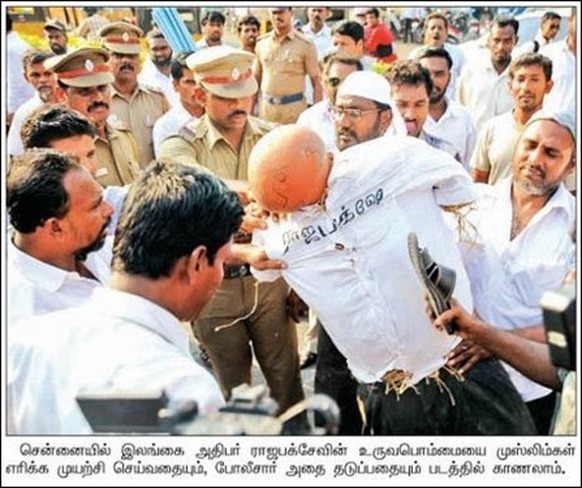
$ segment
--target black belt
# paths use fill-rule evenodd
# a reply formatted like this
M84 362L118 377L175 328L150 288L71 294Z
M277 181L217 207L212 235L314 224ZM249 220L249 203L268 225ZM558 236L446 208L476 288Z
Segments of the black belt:
M250 275L250 264L244 264L242 265L224 265L224 279L241 278Z
M300 101L304 98L302 92L298 93L276 97L265 95L264 98L268 103L275 105L284 105Z

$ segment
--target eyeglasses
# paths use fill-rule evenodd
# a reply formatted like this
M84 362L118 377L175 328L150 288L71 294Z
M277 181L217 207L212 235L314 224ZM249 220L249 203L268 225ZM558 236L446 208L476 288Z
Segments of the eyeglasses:
M355 108L331 107L330 106L329 110L332 116L335 120L339 120L345 115L348 119L352 120L356 120L362 117L366 113L382 111L384 109L377 108L366 110Z
M339 78L335 77L331 77L326 80L326 83L331 87L338 87L342 80Z

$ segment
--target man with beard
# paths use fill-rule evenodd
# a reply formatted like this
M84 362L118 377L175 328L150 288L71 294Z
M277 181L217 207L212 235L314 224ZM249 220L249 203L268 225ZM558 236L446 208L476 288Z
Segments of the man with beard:
M517 142L527 122L535 112L541 109L543 104L545 95L552 89L552 60L538 53L526 53L514 60L509 67L509 89L514 101L514 109L489 119L480 131L476 149L471 160L474 181L493 184L503 179L510 174L513 155Z
M195 168L166 162L155 162L142 173L130 190L116 236L111 279L107 287L99 287L82 306L36 317L14 328L10 334L7 405L9 432L13 434L85 434L93 432L75 400L78 393L105 389L125 392L162 391L173 404L195 401L201 416L216 412L224 403L215 379L190 355L187 332L180 323L198 315L215 292L223 277L223 263L230 256L232 236L242 221L243 210L237 195L216 178Z
M476 196L469 176L451 156L411 137L383 137L392 119L392 104L388 82L378 74L363 71L350 74L339 88L333 112L337 125L339 154L325 153L322 141L309 129L288 125L272 130L252 150L249 165L249 180L258 203L270 211L289 213L277 222L269 221L268 229L254 233L256 243L264 244L270 257L283 256L288 265L282 272L260 273L265 280L282 275L315 311L337 347L346 357L350 371L358 381L358 398L366 432L375 435L456 435L532 433L531 417L505 372L495 359L481 365L481 369L463 377L445 365L447 355L461 340L432 328L425 312L422 287L409 257L411 231L434 258L429 269L442 277L442 265L456 271L455 296L471 308L470 286L451 230L447 228L441 207L470 204Z
M430 74L433 85L433 90L429 98L429 113L424 126L429 133L447 141L457 150L461 163L470 174L469 163L475 147L477 135L475 125L468 109L456 101L451 99L447 95L447 91L451 78L451 68L453 61L448 51L440 47L428 47L419 51L416 59Z
M313 87L313 103L319 102L322 98L317 52L313 43L302 33L293 28L293 13L290 7L269 8L270 17L274 30L259 38L256 49L256 57L253 70L260 88L260 117L267 120L284 124L295 122L300 114L307 106L305 95L305 78L307 74Z
M475 311L483 321L539 342L546 342L540 299L545 291L558 288L567 274L575 264L575 250L568 235L575 226L576 212L575 200L562 183L575 167L575 121L567 112L551 112L541 109L530 118L518 139L512 161L511 174L494 185L476 185L481 197L467 214L468 224L461 229L460 240L475 302ZM548 434L555 398L551 391L527 379L507 366L510 377L530 410L540 434ZM451 355L449 364L466 371L489 353L470 342L465 342Z
M490 56L476 56L466 62L458 81L457 98L459 102L469 108L478 132L488 119L511 109L513 102L508 87L508 70L511 60L512 51L517 42L518 37L519 22L512 17L500 16L495 19L491 25L487 43L490 51Z
M111 100L111 85L113 77L106 63L109 58L108 52L102 49L82 48L65 55L52 58L46 61L45 66L56 74L60 86L64 91L66 105L86 116L97 128L97 138L95 142L99 166L95 175L99 183L105 187L112 185L120 186L131 183L140 170L138 163L138 155L135 141L130 131L119 124L109 120Z
M424 128L429 112L429 97L433 91L433 83L429 72L416 61L404 60L393 64L388 74L395 107L401 115L406 126L407 134L412 137L419 138L435 148L447 152L460 162L460 157L457 149L445 140L429 133Z
M143 68L138 76L139 83L156 89L163 92L170 104L174 107L180 102L172 83L171 72L171 65L173 52L162 32L157 29L153 29L146 34L146 38L148 50L148 55Z
M60 21L51 19L45 23L43 27L45 38L49 45L50 49L54 54L59 55L65 54L69 51L67 47L68 39L65 26Z
M283 280L259 285L250 273L248 264L225 267L224 280L215 297L193 325L194 334L208 355L224 396L229 399L232 388L244 383L251 383L251 371L254 352L270 390L272 398L276 400L281 413L304 398L300 374L296 328L287 318L286 303L288 288ZM160 158L203 167L225 180L233 189L247 188L247 166L249 154L254 146L274 125L249 115L258 86L251 69L253 54L227 46L215 46L196 52L187 59L187 63L201 89L196 95L199 102L207 112L196 121L186 124L178 135L166 139L161 145ZM236 236L235 242L250 242L250 235L242 232Z
M255 50L257 39L260 33L260 22L254 15L247 15L239 20L237 28L238 40L239 38L241 50L242 49L255 55Z
M337 149L333 116L330 114L330 108L334 106L337 92L339 87L343 81L351 72L363 70L363 64L356 58L339 52L328 55L323 61L322 78L325 98L300 114L296 124L308 127L315 131L321 137L325 144L326 150L332 150Z
M138 74L141 68L140 53L140 38L144 35L140 28L125 22L115 22L104 27L100 32L103 46L111 53L108 63L114 78L111 88L111 114L131 132L136 142L140 165L143 169L154 157L152 130L156 120L170 109L169 103L163 93L153 88L146 87L138 82Z
M111 246L107 246L99 253L94 252L103 246L106 236L106 229L113 211L112 207L103 199L103 191L91 174L72 157L46 149L27 150L23 155L14 158L7 176L7 210L13 230L8 241L7 273L8 279L7 303L8 307L8 323L10 327L20 319L78 305L86 300L109 276Z
M24 69L24 76L26 80L36 91L35 96L19 107L15 113L12 122L8 135L8 154L13 155L20 155L24 150L20 133L23 122L28 115L35 109L46 103L57 103L63 100L63 95L62 90L58 87L55 75L52 71L46 69L43 64L46 60L54 56L51 52L30 50L23 57L22 62Z
M456 93L457 81L466 62L465 56L462 50L458 47L447 42L449 25L447 17L442 12L432 12L425 18L423 32L423 45L411 50L407 59L418 59L420 52L428 47L445 49L451 58L450 76L450 80L447 87L447 96L451 99L455 97Z

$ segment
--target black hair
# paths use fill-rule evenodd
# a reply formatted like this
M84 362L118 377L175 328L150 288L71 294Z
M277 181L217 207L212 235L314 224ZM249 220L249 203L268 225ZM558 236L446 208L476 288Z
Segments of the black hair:
M52 142L70 137L87 135L93 138L97 135L96 128L84 115L61 104L45 104L31 112L24 120L21 129L21 138L25 149L36 148L47 148L51 147Z
M50 217L62 218L69 210L70 198L62 183L67 172L82 169L75 157L47 149L33 149L25 151L22 155L13 157L7 177L7 207L11 224L17 231L25 234L34 232L36 228L43 225Z
M209 263L213 264L217 253L231 238L240 227L244 211L237 194L231 190L216 176L192 166L160 160L151 163L132 184L124 203L119 222L115 232L112 269L119 272L156 279L169 275L178 259L188 255L199 246L205 246Z
M356 43L360 40L364 41L364 28L359 22L349 20L345 20L340 22L333 26L332 33L334 35L340 35L347 36L353 39Z

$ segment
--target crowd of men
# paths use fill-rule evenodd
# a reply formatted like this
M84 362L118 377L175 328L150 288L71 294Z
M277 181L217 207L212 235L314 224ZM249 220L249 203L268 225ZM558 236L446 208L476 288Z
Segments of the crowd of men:
M59 21L47 20L44 28L50 51L24 50L16 39L7 49L17 57L28 91L9 90L7 204L10 227L7 248L8 383L7 386L9 432L23 434L91 433L91 428L75 401L78 393L106 388L128 390L160 388L173 400L196 400L201 416L215 411L230 399L233 388L251 381L255 357L280 415L305 399L300 370L315 363L315 393L326 393L340 405L340 435L542 434L571 431L572 405L553 423L565 374L549 362L540 299L544 292L556 288L575 270L576 10L572 9L566 40L553 42L557 30L541 28L560 17L552 11L543 17L540 31L545 44L516 50L520 23L511 15L491 20L487 49L467 60L461 49L447 43L448 17L435 11L424 19L424 44L398 60L395 38L377 8L357 9L355 18L328 25L329 7L307 8L308 23L298 30L291 7L269 7L272 30L261 35L261 22L250 14L237 21L238 47L224 42L225 15L212 10L200 21L203 34L192 52L174 52L164 33L156 27L146 33L129 22L88 21L81 30L99 39L101 47L67 48L67 29ZM425 311L425 292L433 303L442 297L416 276L420 272L427 284L435 268L457 275L450 310ZM437 262L410 263L407 236L413 232ZM296 319L309 309L309 350L299 352ZM455 319L458 334L449 335L443 326Z

